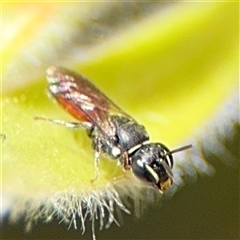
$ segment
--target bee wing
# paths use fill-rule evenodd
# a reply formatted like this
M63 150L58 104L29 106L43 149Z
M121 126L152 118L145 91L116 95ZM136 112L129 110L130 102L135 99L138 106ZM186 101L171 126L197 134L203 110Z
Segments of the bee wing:
M131 119L131 117L125 113L106 96L90 82L85 78L81 75L61 67L50 67L47 71L47 77L49 85L49 90L50 92L58 102L61 106L62 105L72 116L81 121L85 121L89 122L98 127L100 131L107 136L115 136L115 128L113 124L109 120L110 113L114 113L116 114L125 116Z

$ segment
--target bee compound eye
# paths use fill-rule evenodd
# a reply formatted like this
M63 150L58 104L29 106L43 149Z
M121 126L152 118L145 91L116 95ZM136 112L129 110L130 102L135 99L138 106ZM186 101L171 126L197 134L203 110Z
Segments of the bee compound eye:
M158 183L159 182L159 178L156 172L148 165L140 159L136 159L138 160L133 161L132 166L132 171L135 176L139 179L147 183L154 184L154 185Z

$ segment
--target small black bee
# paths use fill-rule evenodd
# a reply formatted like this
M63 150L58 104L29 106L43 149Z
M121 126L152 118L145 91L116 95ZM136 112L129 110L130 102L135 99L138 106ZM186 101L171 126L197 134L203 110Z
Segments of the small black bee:
M194 145L189 145L170 151L166 146L161 143L150 143L148 134L143 126L137 123L134 119L124 112L89 81L80 75L64 68L56 67L47 68L47 78L49 85L49 90L51 94L57 101L61 105L73 116L81 122L66 122L61 120L57 120L39 117L35 118L46 120L72 128L83 128L87 130L87 134L92 140L92 146L95 151L95 167L96 171L94 181L98 178L98 162L102 153L107 155L113 159L118 159L125 170L131 169L134 175L142 181L153 186L162 192L171 186L173 182L173 173L172 175L173 159L172 154L192 147Z

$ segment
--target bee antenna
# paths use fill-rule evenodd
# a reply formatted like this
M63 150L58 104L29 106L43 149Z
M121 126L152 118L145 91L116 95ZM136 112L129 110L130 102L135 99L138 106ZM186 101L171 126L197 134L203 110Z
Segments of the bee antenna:
M190 145L186 145L182 147L175 149L166 153L166 155L168 155L178 152L186 150L190 148L192 148L196 145L192 144L188 144Z

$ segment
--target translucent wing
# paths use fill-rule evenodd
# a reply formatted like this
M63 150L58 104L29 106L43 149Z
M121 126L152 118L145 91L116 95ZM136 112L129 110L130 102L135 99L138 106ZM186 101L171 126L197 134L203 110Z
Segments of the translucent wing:
M106 96L90 82L85 78L81 75L61 67L50 67L47 71L47 77L49 85L49 92L53 95L60 105L61 105L73 116L77 119L81 121L86 121L91 123L95 126L97 126L102 133L108 136L115 136L115 128L113 124L109 120L110 113L114 113L118 115L122 115L128 118L133 119L125 113Z

